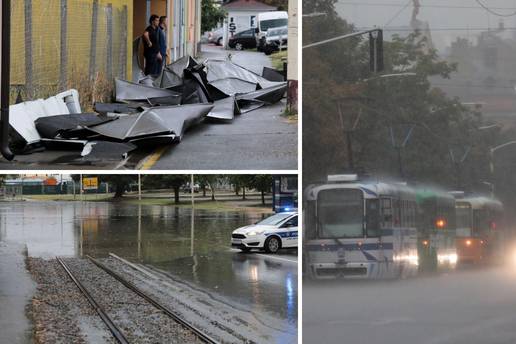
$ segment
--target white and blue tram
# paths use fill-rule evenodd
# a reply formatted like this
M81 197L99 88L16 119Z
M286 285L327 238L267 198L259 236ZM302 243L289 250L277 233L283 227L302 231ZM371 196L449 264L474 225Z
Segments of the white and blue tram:
M368 279L385 278L403 278L418 274L418 259L416 221L416 196L414 190L402 184L381 182L358 182L355 176L339 175L341 176L329 176L327 183L309 186L305 191L304 232L304 269L309 277L317 279L342 278Z

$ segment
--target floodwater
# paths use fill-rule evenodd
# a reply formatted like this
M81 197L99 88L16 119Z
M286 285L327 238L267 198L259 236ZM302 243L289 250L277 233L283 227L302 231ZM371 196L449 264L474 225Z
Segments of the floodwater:
M285 328L291 333L297 333L297 251L289 251L273 256L262 254L244 254L230 248L230 236L233 229L259 221L264 215L257 212L195 210L192 217L191 208L167 206L145 206L100 202L27 202L0 204L0 240L27 244L28 256L49 258L57 256L82 256L105 257L112 253L132 261L150 265L244 305L257 312L263 312L283 320Z

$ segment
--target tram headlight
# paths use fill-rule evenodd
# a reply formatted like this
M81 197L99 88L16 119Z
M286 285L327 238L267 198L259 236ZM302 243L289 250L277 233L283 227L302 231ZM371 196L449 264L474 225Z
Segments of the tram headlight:
M467 245L465 246L471 246L472 242L471 240L466 240L465 244Z

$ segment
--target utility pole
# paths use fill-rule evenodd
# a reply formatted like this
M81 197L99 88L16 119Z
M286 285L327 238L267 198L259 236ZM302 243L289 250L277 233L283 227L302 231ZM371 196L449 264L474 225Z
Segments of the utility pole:
M141 195L141 175L139 172L138 177L138 199L140 202L142 198Z

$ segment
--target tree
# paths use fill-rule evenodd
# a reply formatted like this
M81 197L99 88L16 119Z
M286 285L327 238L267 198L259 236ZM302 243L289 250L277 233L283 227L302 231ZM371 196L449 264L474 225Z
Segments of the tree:
M227 13L213 0L202 0L201 11L201 31L206 32L211 30L217 26L217 24L221 22L225 17Z
M262 204L266 205L265 204L265 193L271 191L273 181L272 176L273 175L255 175L252 180L251 184L253 188L261 193Z
M172 188L174 192L174 201L177 205L180 201L179 195L180 191L180 188L184 185L189 181L191 177L190 175L171 174L169 175L145 175L143 178L144 185L149 188Z
M306 183L324 180L328 174L347 172L351 167L349 161L353 162L353 172L364 172L381 176L401 177L410 182L436 183L445 187L456 184L456 167L450 158L450 147L472 147L465 168L469 173L462 178L465 185L472 188L482 176L487 176L485 146L478 143L486 140L476 129L483 122L479 112L462 106L460 100L448 98L442 91L431 84L429 78L449 78L455 71L458 65L440 60L435 50L428 49L425 36L415 32L405 37L394 36L390 42L384 42L385 74L413 73L407 77L380 78L369 70L369 47L365 36L336 41L320 47L303 50L303 59L311 63L303 63L303 133L304 179ZM303 1L303 13L325 12L325 16L307 17L303 19L303 45L355 31L354 27L336 15L333 0ZM410 138L403 149L401 144L410 132Z
M212 201L215 201L215 189L218 181L220 180L221 176L219 175L200 175L196 176L197 179L201 185L209 186L211 190L211 197ZM205 187L203 191L204 192L203 196L205 196Z
M115 191L114 197L115 199L122 198L125 192L129 189L129 184L137 182L137 175L99 175L100 182L108 183L114 187Z

